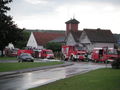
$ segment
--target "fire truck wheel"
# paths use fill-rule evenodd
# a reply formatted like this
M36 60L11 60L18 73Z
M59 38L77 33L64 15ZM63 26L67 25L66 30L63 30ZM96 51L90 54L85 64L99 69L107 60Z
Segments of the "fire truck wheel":
M65 57L64 61L68 61L67 57L66 59Z
M20 60L17 61L20 62Z
M103 61L105 64L109 62L106 61Z
M67 57L66 59L64 55L62 58L64 61L67 61Z
M71 61L75 61L74 57L72 55L70 58Z
M98 63L100 61L96 60L95 59L95 63Z
M31 62L34 62L34 60L31 60Z

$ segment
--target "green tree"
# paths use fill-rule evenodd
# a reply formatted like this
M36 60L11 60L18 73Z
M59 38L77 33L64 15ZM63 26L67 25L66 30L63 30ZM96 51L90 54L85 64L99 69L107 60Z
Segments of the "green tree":
M53 52L60 52L61 50L62 43L61 45L61 43L51 42L49 44L48 42L46 46L45 47L45 48L53 50Z
M25 49L23 48L26 47L28 40L30 36L30 33L32 32L28 32L24 30L22 33L22 34L24 38L18 41L14 44L15 46L16 47L21 49Z
M16 44L15 43L19 40L23 39L22 31L24 30L19 29L16 24L14 24L13 20L12 22L12 17L8 15L7 14L7 13L10 9L11 8L7 6L8 4L12 2L12 0L0 0L0 49L2 52L2 57L3 55L3 51L5 47L6 46L10 43Z

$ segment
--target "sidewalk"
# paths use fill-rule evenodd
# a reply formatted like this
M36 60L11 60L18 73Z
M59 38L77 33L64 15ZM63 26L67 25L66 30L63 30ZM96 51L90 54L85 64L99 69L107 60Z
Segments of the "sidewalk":
M3 77L9 75L18 74L28 72L36 71L40 70L49 69L55 68L69 66L74 64L71 62L66 62L63 64L56 65L50 66L45 66L33 68L31 68L19 70L6 72L0 72L0 77Z

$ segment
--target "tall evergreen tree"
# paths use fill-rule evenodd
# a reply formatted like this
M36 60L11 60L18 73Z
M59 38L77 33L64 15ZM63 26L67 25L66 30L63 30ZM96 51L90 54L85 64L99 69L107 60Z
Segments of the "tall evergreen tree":
M11 8L7 6L8 4L12 2L12 0L0 0L0 49L2 52L2 57L3 55L3 51L5 47L6 46L10 43L14 43L12 44L17 43L15 42L21 39L22 39L23 35L22 37L22 31L24 30L19 29L16 24L14 24L13 20L12 22L12 17L7 15L7 11L11 10L9 9Z

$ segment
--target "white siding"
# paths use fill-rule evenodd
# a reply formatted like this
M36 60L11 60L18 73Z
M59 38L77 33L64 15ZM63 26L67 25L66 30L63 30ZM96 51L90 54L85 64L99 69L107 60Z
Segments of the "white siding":
M32 32L28 41L27 46L28 47L33 47L37 48L38 46L34 36Z
M67 45L76 45L77 44L74 39L71 33L67 36L66 46Z
M81 44L82 43L88 43L86 44L91 43L88 37L84 31L83 31L79 40Z
M114 48L114 43L94 43L94 48L100 48L108 46L106 47L110 48Z
M90 44L86 45L88 51L92 51L94 49L100 49L107 46L108 48L112 48L113 50L114 46L114 43L92 43L94 44Z

